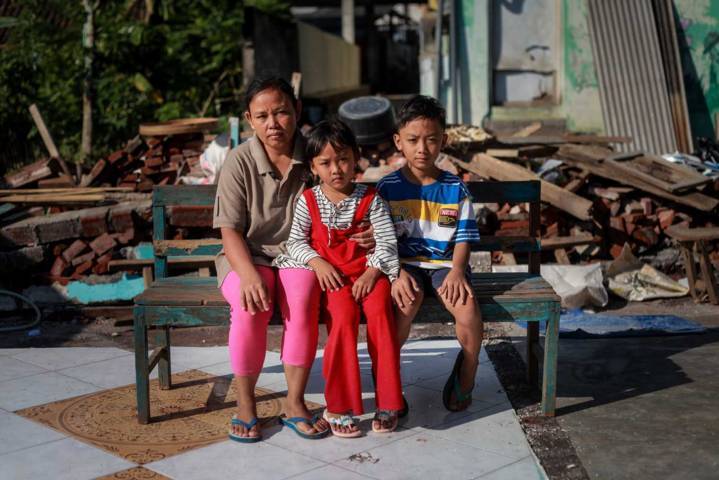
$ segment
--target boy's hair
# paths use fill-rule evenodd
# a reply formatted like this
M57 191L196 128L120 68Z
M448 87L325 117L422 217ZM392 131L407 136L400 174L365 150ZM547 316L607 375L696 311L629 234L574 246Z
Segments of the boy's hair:
M296 109L296 100L293 89L289 83L281 77L274 76L255 77L248 86L245 93L244 102L245 111L250 111L250 104L254 97L265 90L271 89L275 89L286 95L290 101L294 109Z
M354 134L347 124L336 118L329 118L331 119L321 121L308 132L306 139L305 157L309 163L321 152L329 142L336 151L345 148L350 148L358 159L359 155L359 150L356 139Z
M406 102L399 111L397 118L397 131L408 123L419 118L425 118L431 120L436 120L440 125L442 129L446 129L446 110L435 98L423 95L416 95Z

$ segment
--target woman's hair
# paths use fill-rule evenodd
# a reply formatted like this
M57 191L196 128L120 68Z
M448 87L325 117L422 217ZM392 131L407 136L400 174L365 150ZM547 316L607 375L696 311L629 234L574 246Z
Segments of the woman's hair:
M248 86L246 90L244 99L245 105L245 111L250 111L250 104L254 97L263 91L269 89L275 89L281 92L287 96L291 103L293 108L296 109L296 100L293 89L289 83L281 77L275 76L268 76L266 77L256 77Z
M397 130L403 127L408 123L419 118L424 118L437 121L443 130L446 128L446 110L435 98L423 95L416 95L406 102L399 111L397 118Z
M320 122L309 131L306 138L305 158L310 161L322 151L329 142L336 151L346 148L350 148L353 152L357 160L359 157L359 150L354 133L345 123L336 118L331 118Z

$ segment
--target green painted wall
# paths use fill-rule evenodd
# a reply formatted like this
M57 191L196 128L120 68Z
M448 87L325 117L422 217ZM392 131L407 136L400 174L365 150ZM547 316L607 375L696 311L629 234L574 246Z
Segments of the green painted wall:
M570 130L603 133L603 122L596 71L594 67L588 22L588 0L561 0L562 49L558 77L560 100L557 106L546 108L503 108L491 107L491 116L495 119L519 119L566 118ZM715 116L719 111L719 0L674 0L676 18L679 29L679 40L693 136L713 136ZM472 121L477 124L489 107L491 62L488 45L489 34L480 30L489 28L488 23L477 18L488 11L488 0L469 1L462 0L463 11L472 13L466 17L464 24L467 47L472 72L469 76L472 87Z
M675 0L675 12L680 32L679 39L692 132L695 137L702 136L713 138L716 116L719 111L719 0Z

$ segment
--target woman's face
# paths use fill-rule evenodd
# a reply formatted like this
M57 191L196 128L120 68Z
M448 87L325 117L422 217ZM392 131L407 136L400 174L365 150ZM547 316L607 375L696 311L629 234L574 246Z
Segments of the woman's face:
M279 150L289 153L292 148L298 113L287 95L274 88L269 88L255 95L250 102L249 111L245 111L245 117L259 139L264 145L275 150Z

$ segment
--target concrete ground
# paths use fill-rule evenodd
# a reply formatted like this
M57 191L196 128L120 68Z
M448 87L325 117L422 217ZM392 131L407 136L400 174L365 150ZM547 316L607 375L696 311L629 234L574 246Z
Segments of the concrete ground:
M601 479L653 479L657 478L694 479L715 479L719 478L719 358L719 307L706 304L694 304L690 298L611 306L609 310L614 314L675 314L701 323L709 329L706 334L645 337L641 338L579 339L560 338L559 352L557 421L568 435L589 477ZM523 356L525 351L523 339L514 335L515 346Z
M22 409L83 395L90 395L134 382L133 353L116 347L4 348L0 353L0 479L41 478L63 479L102 478L147 478L198 479L221 478L303 479L342 478L410 479L417 478L546 479L527 442L515 414L484 350L471 406L466 412L450 413L441 406L441 390L458 351L457 340L422 340L408 343L402 351L403 384L411 411L397 432L387 435L368 433L360 439L329 438L316 441L302 440L290 431L274 426L263 429L264 441L250 445L224 440L138 466L132 460L95 447L84 438L75 438L14 413ZM193 369L219 376L231 374L226 347L173 347L174 372ZM269 351L258 387L275 392L287 391L278 353ZM318 365L322 354L321 350L307 389L307 400L324 405L323 382ZM372 392L369 358L364 345L359 345L364 392ZM373 393L365 393L366 410L373 410ZM367 433L371 414L361 417L361 428Z

